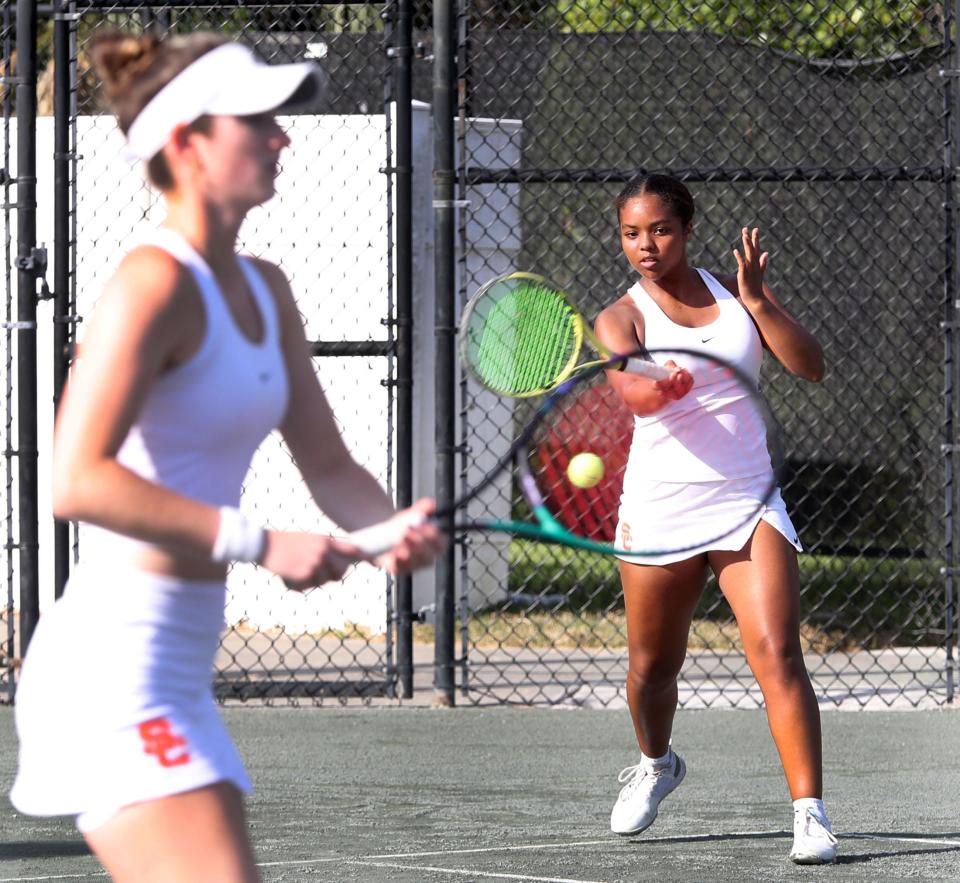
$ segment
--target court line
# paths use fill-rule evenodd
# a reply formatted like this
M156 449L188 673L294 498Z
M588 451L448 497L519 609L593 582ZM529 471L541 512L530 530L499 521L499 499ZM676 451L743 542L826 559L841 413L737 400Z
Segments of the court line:
M341 856L323 858L313 858L297 860L285 860L275 861L257 862L256 866L262 868L301 865L320 864L340 862L344 862L348 860ZM5 883L1 879L0 883Z
M452 874L461 876L480 877L504 880L531 881L538 883L606 883L606 881L585 880L578 878L561 878L534 876L501 872L486 872L469 869L448 868L387 862L380 862L356 860L347 860L344 864L366 867L386 868L404 870L414 870L424 872L435 872L448 875Z
M623 842L640 842L641 841L612 837L582 841L568 841L521 845L485 847L386 854L373 854L349 858L341 856L311 859L285 860L257 863L257 867L275 867L331 863L338 862L371 864L389 859L420 859L437 856L458 856L480 854L543 850L564 849L584 846L611 845ZM789 835L785 830L774 831L748 831L728 832L722 835L710 834L683 837L684 840L708 841L731 836L749 837L754 836ZM642 842L670 842L677 840L677 835L656 837L644 836ZM538 878L506 877L510 879L528 879L545 880L554 878ZM420 869L412 865L396 865L401 868ZM465 871L450 871L450 873L469 873ZM588 881L577 881L577 883L588 883Z
M556 842L537 844L485 847L389 854L382 854L359 857L363 860L370 860L410 858L423 858L433 856L478 854L496 852L540 850L610 844L618 841L608 838L584 841Z
M40 876L8 878L0 878L0 883L35 883L35 881L77 880L83 879L104 878L108 877L105 871L100 872L78 873L73 874Z
M350 859L340 856L310 859L258 862L257 866L263 868L272 867L334 863L401 869L417 870L511 880L534 881L538 883L602 883L602 881L592 881L498 873L384 862L383 859L424 858L429 856L460 855L554 849L610 844L619 842L611 838L592 840L520 845L373 855ZM954 847L960 848L960 840L873 834L856 832L837 833L838 838L845 840L860 839ZM105 878L107 873L101 871L74 874L5 878L0 878L0 883L43 883L51 881ZM721 835L694 835L682 839L708 841L719 837L771 835L781 834L787 836L788 832L778 831L745 831L725 832ZM675 841L675 836L643 837L642 842Z
M719 834L644 836L637 841L630 837L609 836L605 838L583 841L553 842L549 843L433 851L365 856L361 859L423 858L436 855L455 855L532 850L544 850L599 845L610 845L625 842L674 842L680 839L687 841L708 841L732 837L768 836L779 835L788 836L788 832L782 829L767 831L736 831Z
M930 845L936 845L951 846L960 848L960 840L938 839L888 835L881 835L851 832L836 835L842 839L866 839L870 840L925 844Z

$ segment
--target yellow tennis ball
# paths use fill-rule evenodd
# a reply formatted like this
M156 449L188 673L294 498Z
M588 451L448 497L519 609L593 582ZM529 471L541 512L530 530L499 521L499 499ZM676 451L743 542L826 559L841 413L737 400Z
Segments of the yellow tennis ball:
M604 475L604 466L600 457L590 452L582 452L572 457L567 468L567 475L572 484L580 488L588 488L597 485Z

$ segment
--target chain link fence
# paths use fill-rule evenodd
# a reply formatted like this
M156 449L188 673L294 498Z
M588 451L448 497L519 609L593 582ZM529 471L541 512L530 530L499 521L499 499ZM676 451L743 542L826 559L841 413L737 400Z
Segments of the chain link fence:
M768 360L763 385L791 445L784 495L808 552L801 557L805 650L820 701L846 706L922 706L953 701L956 646L957 491L953 464L957 414L955 164L957 142L955 9L939 3L784 3L579 0L465 1L457 7L455 113L458 303L493 275L517 268L539 272L570 288L591 316L632 284L618 245L613 197L639 171L669 171L686 180L698 202L692 253L697 266L732 271L731 245L742 225L759 226L772 256L767 278L784 303L824 343L829 373L822 385L799 384ZM462 382L456 403L433 401L433 235L429 193L435 125L429 114L438 45L425 4L121 3L87 0L38 4L37 239L69 244L67 264L54 272L56 299L39 304L40 402L57 386L41 364L61 357L52 328L67 328L69 344L119 257L143 226L159 222L161 206L134 169L124 170L115 125L98 102L86 50L97 27L215 30L244 39L270 60L316 59L330 79L326 103L284 120L293 138L274 201L250 216L240 246L284 265L298 295L321 377L350 446L401 500L413 472L418 493L432 488L434 422L455 418L460 482L469 486L477 452L509 443L513 418L510 404L480 399ZM456 546L456 684L465 702L622 704L626 657L623 609L615 563L525 543L472 539ZM410 589L360 567L338 588L294 596L253 568L233 570L216 686L222 700L321 701L403 696L415 641L442 643L431 622L432 574ZM19 197L11 181L17 137L13 98L17 3L0 2L0 57L4 70L6 289L5 333L7 590L0 686L12 700L19 645L16 507L22 491L17 479L15 235ZM680 691L684 706L756 706L761 702L727 605L710 584L697 613ZM257 455L243 502L270 525L323 527L281 444L272 441ZM55 533L41 504L40 562L41 608L62 588L61 573L84 555L83 532ZM40 492L49 455L50 417L40 408ZM508 513L518 503L508 486L476 515ZM414 153L403 157L398 123L412 115ZM56 59L70 79L57 105ZM398 88L399 64L405 64L410 88ZM67 202L54 198L63 177ZM428 622L411 626L421 607Z
M523 235L515 266L545 274L573 293L592 317L634 282L619 247L613 199L624 183L641 171L668 171L687 181L698 203L691 252L696 265L721 272L736 272L731 250L742 226L759 226L772 257L766 278L785 305L824 344L829 374L821 385L798 383L768 357L762 382L790 445L784 495L807 551L801 558L804 650L820 701L853 706L942 704L952 698L956 635L954 627L953 444L955 352L950 323L954 316L953 22L940 4L798 4L760 5L744 2L707 4L575 0L560 4L469 4L459 47L462 116L512 121L500 131L522 155L517 171L496 170L478 155L485 147L461 138L458 165L465 208L460 239L490 193L515 205ZM509 577L492 595L471 591L490 567L489 549L474 541L466 547L460 609L459 685L469 702L622 704L626 651L625 624L616 563L515 541L493 559ZM681 686L683 706L756 706L763 702L742 654L731 611L712 581L697 612ZM462 466L511 420L472 406L473 391L463 385ZM464 297L502 267L495 249L487 266L462 269ZM517 506L509 490L491 508Z

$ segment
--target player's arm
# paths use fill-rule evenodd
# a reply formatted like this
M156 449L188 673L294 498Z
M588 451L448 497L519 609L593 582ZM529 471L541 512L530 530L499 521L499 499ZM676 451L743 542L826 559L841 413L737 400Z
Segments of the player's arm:
M79 520L181 552L194 553L208 561L219 526L218 510L170 491L140 477L119 463L115 456L141 408L149 388L160 374L193 354L203 338L205 316L191 276L172 257L158 248L139 248L128 254L107 286L96 307L58 413L55 434L52 473L54 515L64 520Z
M348 531L385 521L396 514L392 501L375 477L354 459L344 443L327 399L316 376L301 317L286 277L276 266L259 260L257 266L267 281L277 303L283 350L289 385L289 402L280 431L317 505L338 525ZM392 570L424 566L441 548L442 541L435 527L425 524L409 528L405 541L380 563ZM424 517L434 510L432 501L420 500L412 508Z
M689 372L678 368L669 378L657 381L620 371L606 371L608 381L628 409L637 416L644 416L656 413L667 403L685 396L692 386L693 379ZM600 341L611 353L620 354L632 352L644 344L643 321L642 315L627 294L602 311L595 322L595 334ZM667 362L667 367L676 367L673 362Z
M761 251L759 229L742 228L740 247L733 250L739 268L736 277L725 278L722 283L736 295L751 315L766 348L794 375L812 381L821 381L825 372L823 351L817 339L790 315L763 280L763 274L769 258L768 253Z

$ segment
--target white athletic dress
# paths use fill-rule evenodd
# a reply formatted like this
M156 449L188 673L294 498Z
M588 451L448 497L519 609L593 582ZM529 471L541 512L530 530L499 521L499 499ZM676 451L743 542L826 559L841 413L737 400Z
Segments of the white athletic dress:
M618 515L617 546L639 550L688 546L685 551L652 556L622 558L637 564L669 564L711 550L739 550L746 544L761 519L775 527L799 552L803 549L777 489L761 510L759 504L772 479L764 424L747 397L737 393L735 381L700 382L695 357L674 353L674 362L693 371L696 385L683 399L669 403L655 415L636 418ZM638 282L628 292L644 318L645 342L657 362L667 361L673 348L714 355L738 366L750 379L757 383L763 354L761 339L745 307L706 270L697 270L719 306L719 317L709 325L691 328L673 323Z
M62 598L40 620L22 667L15 707L19 744L19 770L10 797L17 810L32 815L76 815L81 831L95 828L123 806L228 780L247 792L251 783L222 723L211 689L212 667L224 623L225 585L221 582L189 581L143 572L131 563L142 543L104 530L86 527L83 540L96 549L72 575ZM206 263L177 233L160 229L144 243L166 249L194 275L206 313L205 337L196 355L156 380L118 455L119 462L151 481L214 506L238 506L242 482L257 446L281 421L287 405L288 387L274 298L251 262L238 258L262 318L263 337L254 343L240 332ZM81 360L72 382L83 383Z

